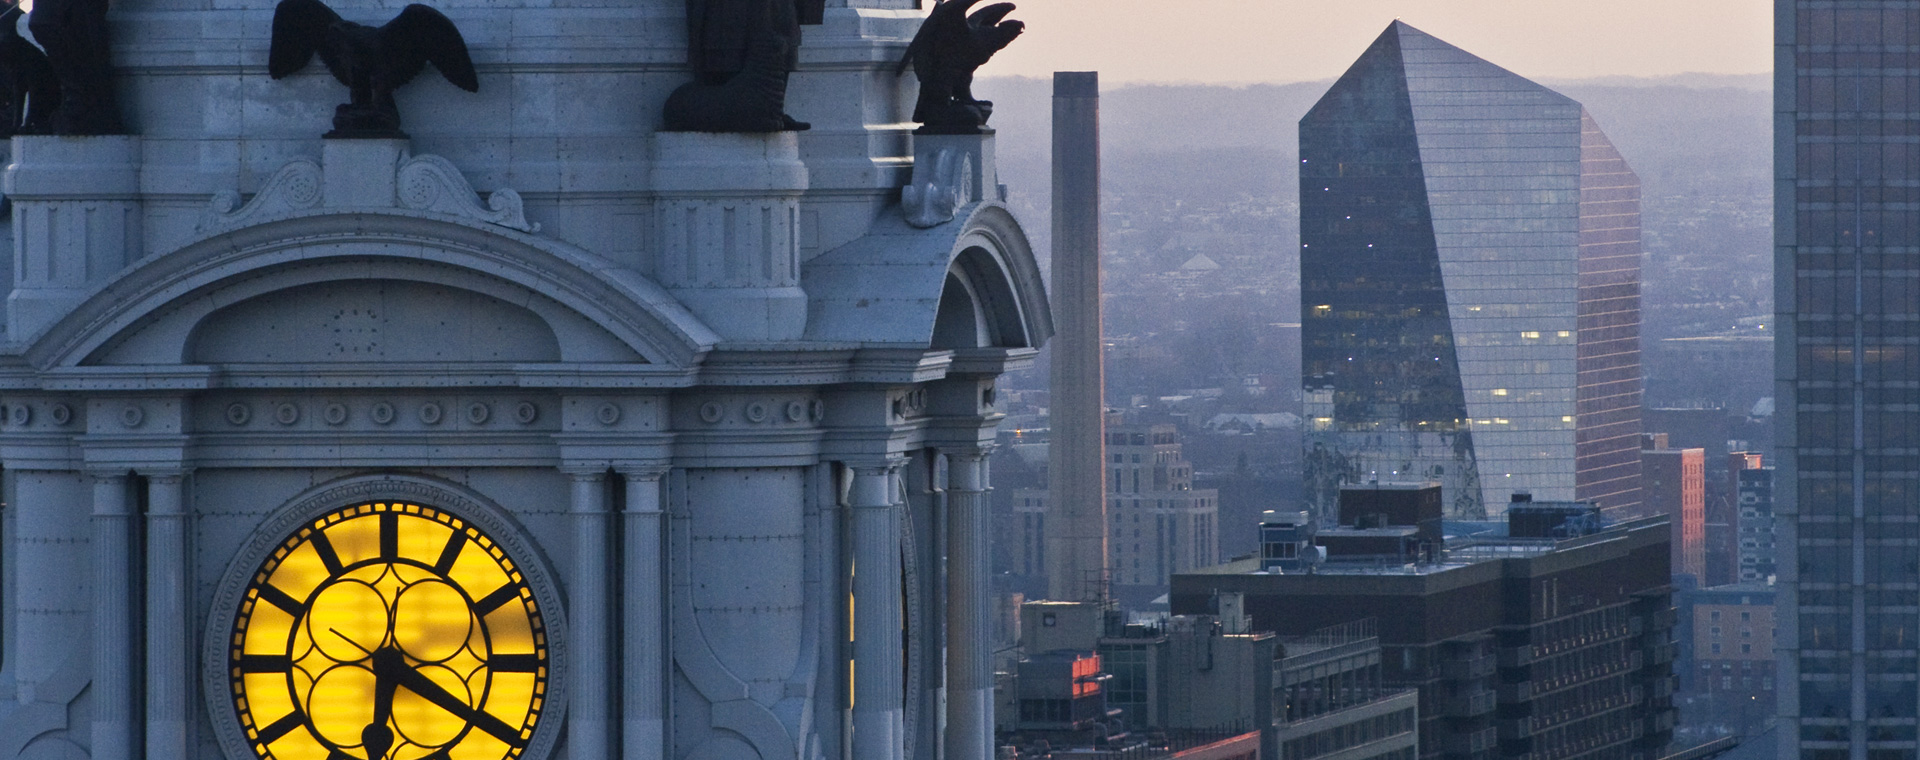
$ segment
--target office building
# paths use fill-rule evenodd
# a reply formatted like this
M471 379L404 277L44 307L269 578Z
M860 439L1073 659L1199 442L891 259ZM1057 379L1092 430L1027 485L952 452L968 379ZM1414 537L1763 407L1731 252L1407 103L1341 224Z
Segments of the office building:
M1165 592L1170 574L1215 564L1219 559L1218 494L1214 489L1193 489L1193 465L1182 455L1182 445L1174 424L1126 424L1117 414L1106 421L1105 464L1110 594L1138 609ZM1051 569L1045 558L1051 547L1044 539L1048 526L1060 520L1050 501L1055 489L1028 488L1014 490L1008 549L1016 573Z
M1774 493L1780 616L1781 757L1820 760L1903 757L1914 753L1920 647L1920 474L1919 349L1911 338L1920 308L1920 218L1913 210L1920 176L1920 146L1914 145L1910 127L1920 119L1920 99L1913 96L1912 46L1920 41L1920 6L1910 2L1858 3L1775 0L1775 212L1778 435Z
M1340 485L1375 479L1442 481L1449 515L1472 517L1499 511L1516 490L1550 501L1583 500L1622 515L1636 514L1640 503L1639 184L1636 176L1581 104L1395 20L1300 122L1301 256L1306 489L1310 510L1328 517Z
M1643 509L1649 514L1667 515L1674 532L1672 546L1672 569L1675 574L1691 576L1695 585L1700 583L1706 572L1705 498L1706 482L1705 451L1698 448L1675 449L1668 447L1666 434L1643 435L1644 447L1641 452Z
M1228 594L1211 601L1218 614L1179 615L1128 624L1117 611L1086 603L1029 602L1022 607L1023 647L1029 660L1050 664L1021 663L1004 683L1010 695L1001 710L1003 738L1030 745L1039 726L1019 722L1030 710L1015 703L1037 693L1065 694L1062 677L1048 676L1050 684L1030 688L1020 683L1044 667L1062 673L1064 659L1093 663L1079 681L1096 686L1109 716L1099 730L1066 739L1081 745L1096 739L1110 745L1151 739L1150 746L1201 747L1251 735L1262 756L1298 760L1416 760L1418 693L1385 681L1381 644L1369 620L1285 638L1253 627L1236 595ZM1096 721L1088 718L1076 730L1091 731ZM1054 695L1053 711L1069 709Z
M1681 719L1690 725L1727 725L1740 735L1752 735L1769 725L1777 709L1775 589L1766 583L1742 583L1676 592L1678 647L1675 669L1678 682Z
M1308 572L1262 570L1259 558L1237 560L1174 578L1172 602L1175 615L1205 610L1216 598L1241 597L1254 630L1274 630L1284 638L1370 618L1376 620L1385 681L1419 689L1419 756L1424 759L1598 757L1654 759L1670 740L1674 721L1672 702L1673 617L1669 581L1669 528L1664 515L1603 526L1598 508L1584 503L1515 502L1506 509L1506 525L1452 541L1437 558L1384 561L1376 555L1344 557L1329 546L1326 561Z

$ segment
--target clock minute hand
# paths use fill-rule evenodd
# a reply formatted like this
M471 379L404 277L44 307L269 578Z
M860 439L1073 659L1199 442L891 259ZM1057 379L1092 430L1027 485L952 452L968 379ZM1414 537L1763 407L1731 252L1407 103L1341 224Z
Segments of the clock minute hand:
M438 707L515 748L522 748L526 745L519 731L491 714L471 707L462 699L450 693L423 674L402 664L395 676L395 682Z

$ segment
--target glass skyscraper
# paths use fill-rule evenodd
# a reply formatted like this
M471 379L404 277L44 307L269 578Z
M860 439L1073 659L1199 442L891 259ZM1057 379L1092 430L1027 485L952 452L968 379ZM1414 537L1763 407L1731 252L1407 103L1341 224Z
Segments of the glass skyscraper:
M1312 507L1328 515L1340 482L1439 480L1452 515L1497 514L1518 490L1541 500L1590 500L1619 515L1640 510L1639 180L1580 104L1396 20L1300 122L1301 258L1307 493Z
M1920 604L1920 3L1776 0L1776 280L1779 460L1774 493L1779 552L1781 757L1809 760L1894 760L1915 758Z

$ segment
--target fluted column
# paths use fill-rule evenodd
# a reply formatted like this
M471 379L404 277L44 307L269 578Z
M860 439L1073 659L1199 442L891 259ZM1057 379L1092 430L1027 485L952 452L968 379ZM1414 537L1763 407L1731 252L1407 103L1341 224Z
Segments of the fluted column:
M623 637L623 760L660 760L665 757L666 641L665 513L662 507L661 480L667 468L648 468L623 471L626 493L624 514Z
M568 718L570 759L579 760L606 760L612 748L609 708L613 699L608 676L614 665L610 660L610 601L605 576L609 566L608 547L610 518L604 470L569 470L572 481L572 513L575 529L569 614L571 637L571 679L573 686Z
M133 553L130 546L131 506L124 474L93 476L93 537L91 546L93 570L93 671L90 689L93 697L92 756L100 758L138 758L133 742L133 695L131 689L135 650L139 643L133 638L132 602L130 587L134 577L130 563Z
M189 658L194 649L191 626L190 589L191 538L188 531L182 472L148 473L148 504L146 546L146 653L147 657L146 700L146 755L151 760L187 760L190 749L188 730L194 679Z
M853 539L854 653L853 760L900 760L903 756L902 642L900 508L897 502L894 482L900 463L892 461L884 465L855 465L850 500Z
M982 450L947 452L949 477L947 521L947 689L946 758L953 760L985 760L993 755L993 689L990 616L990 549L988 451Z

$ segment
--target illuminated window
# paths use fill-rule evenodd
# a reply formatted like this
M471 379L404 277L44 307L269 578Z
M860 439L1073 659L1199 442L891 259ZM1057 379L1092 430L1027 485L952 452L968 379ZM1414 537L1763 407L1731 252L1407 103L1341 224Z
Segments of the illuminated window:
M1520 336L1524 339L1539 339L1541 336L1538 331L1523 331Z
M1503 388L1492 389L1492 395L1498 397L1505 397L1509 395L1508 390Z
M229 655L234 711L258 757L280 760L380 757L517 758L525 749L545 703L549 663L544 618L519 568L491 538L458 517L430 507L372 502L338 510L303 525L254 574L236 618Z

